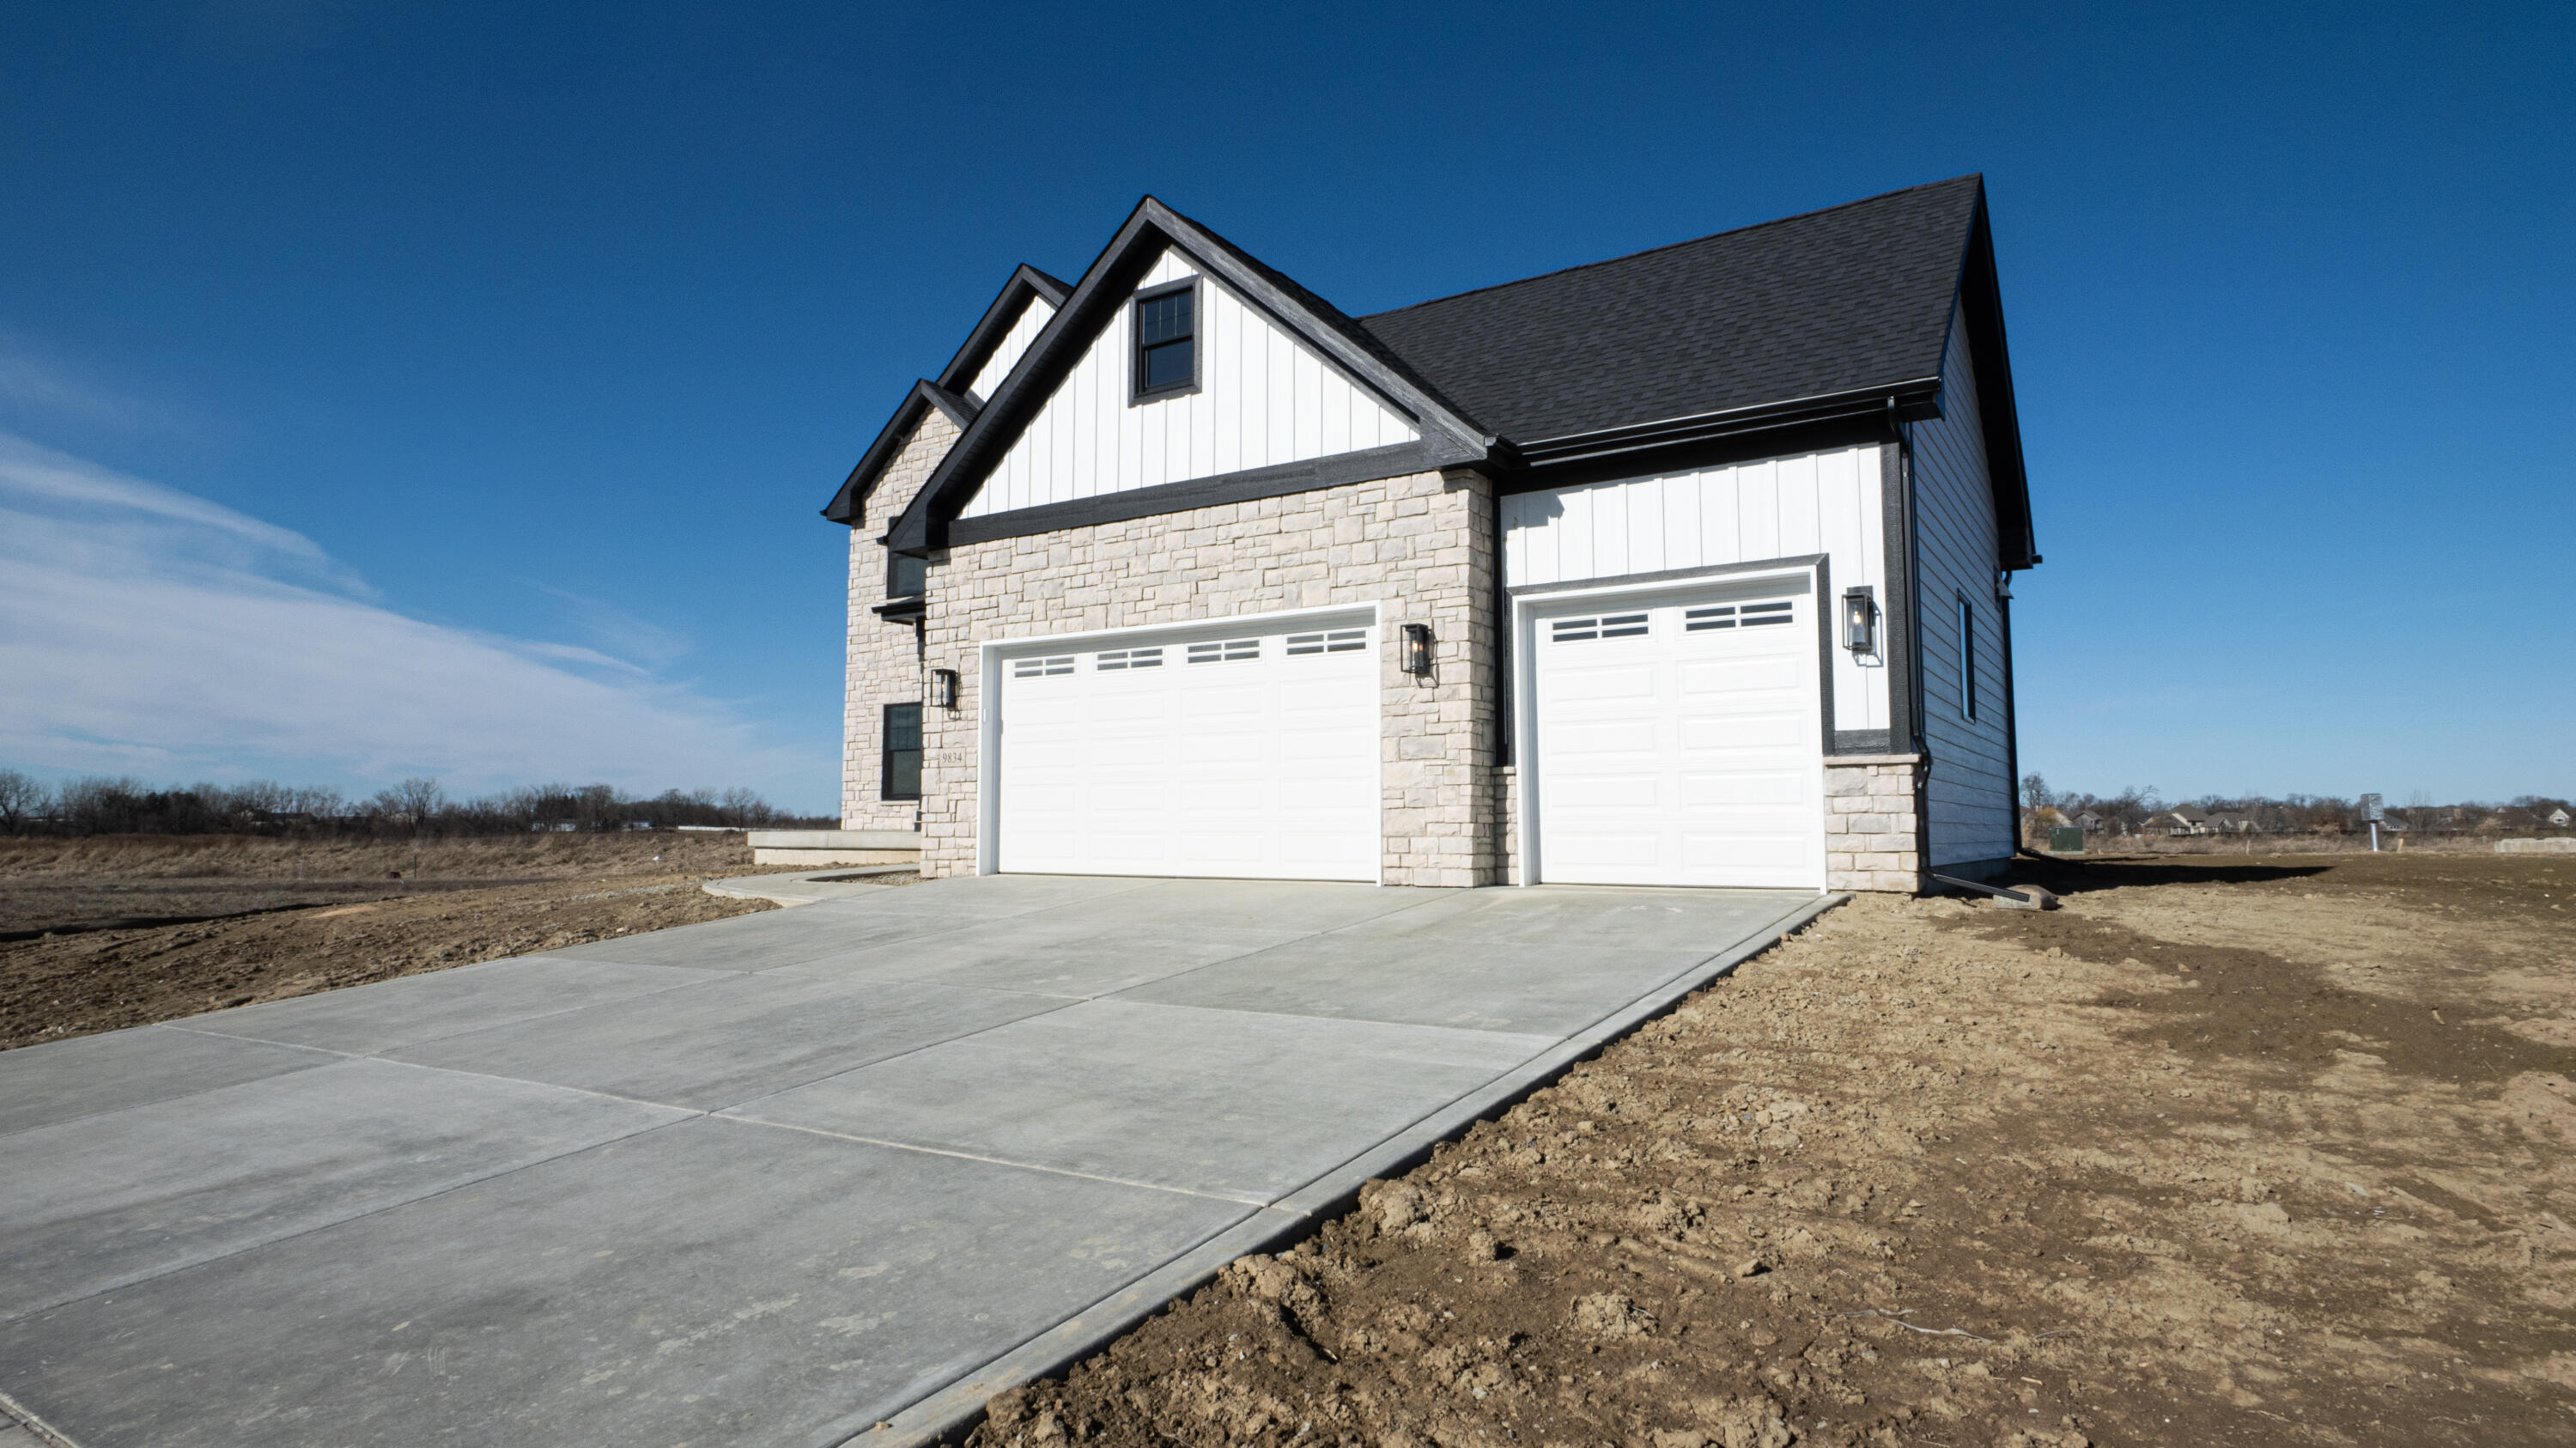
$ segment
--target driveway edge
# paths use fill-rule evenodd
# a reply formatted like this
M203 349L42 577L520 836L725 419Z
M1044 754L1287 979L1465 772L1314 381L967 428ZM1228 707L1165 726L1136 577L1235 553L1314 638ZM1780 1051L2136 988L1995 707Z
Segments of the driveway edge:
M1625 1035L1853 897L1839 892L1810 901L1468 1094L1436 1110L1270 1206L1263 1207L1123 1289L854 1437L839 1427L817 1441L819 1448L918 1448L960 1440L981 1420L990 1397L1027 1382L1062 1374L1149 1318L1164 1305L1203 1285L1238 1257L1301 1240L1353 1205L1365 1183L1409 1170L1478 1122L1505 1111Z

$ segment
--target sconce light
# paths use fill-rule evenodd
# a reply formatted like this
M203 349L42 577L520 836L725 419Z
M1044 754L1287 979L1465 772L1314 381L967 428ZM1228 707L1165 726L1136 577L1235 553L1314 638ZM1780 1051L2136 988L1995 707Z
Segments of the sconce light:
M954 710L958 705L959 674L956 670L940 668L931 670L929 700L935 707Z
M1420 677L1428 677L1432 671L1432 634L1428 625L1409 623L1401 627L1400 667L1404 673Z
M1848 589L1842 596L1843 636L1845 646L1855 654L1874 654L1877 611L1874 600L1874 591L1869 585Z

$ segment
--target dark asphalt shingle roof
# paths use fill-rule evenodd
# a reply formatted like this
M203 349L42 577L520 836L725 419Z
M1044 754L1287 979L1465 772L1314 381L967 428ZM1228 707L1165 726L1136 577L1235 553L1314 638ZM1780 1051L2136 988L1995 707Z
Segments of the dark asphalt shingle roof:
M1936 376L1982 186L1974 174L1361 318L1359 324L1478 423L1507 439L1526 442L1908 382Z

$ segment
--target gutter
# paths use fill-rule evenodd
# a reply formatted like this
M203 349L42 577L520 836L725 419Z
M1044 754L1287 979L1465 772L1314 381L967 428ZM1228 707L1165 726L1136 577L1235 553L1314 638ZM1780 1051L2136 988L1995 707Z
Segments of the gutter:
M1898 384L1756 405L1516 444L1512 461L1526 468L1591 460L1819 422L1888 416L1911 422L1939 416L1940 380L1937 375Z

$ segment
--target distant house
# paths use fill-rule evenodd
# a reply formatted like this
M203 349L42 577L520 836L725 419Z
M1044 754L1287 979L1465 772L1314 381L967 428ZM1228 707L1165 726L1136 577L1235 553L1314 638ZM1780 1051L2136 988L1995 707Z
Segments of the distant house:
M2561 808L2553 811L2545 817L2545 823L2554 828L2564 829L2570 827L2571 819L2568 810Z
M2142 826L2143 832L2162 833L2174 836L2193 836L2211 833L2210 816L2195 806L2184 805L2149 816Z
M2228 811L2210 815L2207 821L2208 832L2220 834L2243 834L2257 832L2260 828L2258 821L2250 814Z
M2105 821L2099 813L2088 810L2077 815L2074 820L2075 824L2088 832L2098 832L2102 827Z

